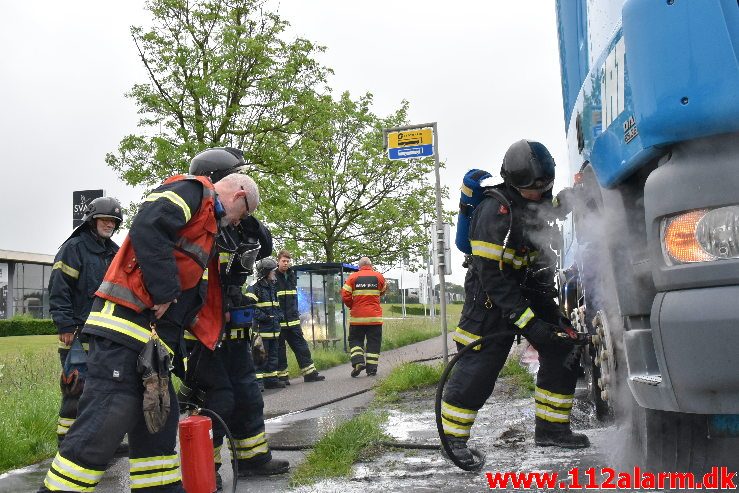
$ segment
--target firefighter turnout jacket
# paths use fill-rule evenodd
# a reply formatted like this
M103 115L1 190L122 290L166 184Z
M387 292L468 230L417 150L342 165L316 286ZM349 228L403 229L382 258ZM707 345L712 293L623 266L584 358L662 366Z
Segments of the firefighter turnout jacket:
M353 272L347 279L342 288L342 301L350 310L350 325L382 325L382 308L380 304L380 297L385 291L387 287L383 274L373 270L371 266L361 266L358 272Z
M208 297L215 301L208 304L209 312L198 316L198 323L190 329L201 341L203 332L211 334L206 345L214 347L222 326L222 309L220 303L220 287L217 282L217 258L213 256L211 277L216 277L216 282L207 283L208 272L206 268L211 258L218 229L215 207L215 189L207 178L185 175L173 176L146 197L133 221L130 232L108 270L102 283L96 293L97 297L83 332L108 338L140 352L151 335L150 324L153 320L152 305L173 302L162 317L170 323L166 327L188 327ZM179 342L181 335L158 333L168 347Z
M256 327L262 337L266 339L277 339L280 333L283 316L277 296L277 284L272 282L264 277L248 287L248 291L246 297L255 302L254 319L256 323Z
M455 341L465 345L480 337L483 318L492 310L496 310L498 317L507 317L512 313L521 313L521 319L511 321L520 327L535 317L556 321L560 311L553 299L556 295L551 270L542 271L539 276L531 274L554 262L553 253L549 247L557 230L547 222L547 210L552 207L545 201L535 203L527 201L501 184L493 188L509 202L504 204L493 194L486 192L487 197L477 207L470 226L470 238L472 253L472 260L465 278L465 288L466 298L459 324L453 337Z
M278 270L276 273L277 287L277 296L280 307L283 314L283 319L281 323L281 328L300 326L300 317L297 293L297 275L291 267L284 274Z
M117 244L109 239L99 239L88 227L64 242L55 258L49 282L49 311L59 333L73 333L78 327L82 327L90 312L95 292L98 288L108 267L119 248Z

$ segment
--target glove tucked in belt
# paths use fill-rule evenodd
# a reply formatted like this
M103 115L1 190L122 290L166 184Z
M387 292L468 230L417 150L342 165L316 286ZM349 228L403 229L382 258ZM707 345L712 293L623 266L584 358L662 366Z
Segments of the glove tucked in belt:
M153 329L152 336L138 356L137 369L142 377L144 387L143 402L143 414L148 431L153 434L159 432L165 424L170 411L169 379L170 365L170 356Z

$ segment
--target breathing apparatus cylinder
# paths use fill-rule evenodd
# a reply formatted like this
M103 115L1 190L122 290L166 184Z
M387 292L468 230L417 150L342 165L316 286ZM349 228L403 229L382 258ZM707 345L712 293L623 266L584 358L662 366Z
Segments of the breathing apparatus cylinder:
M214 493L216 489L212 420L209 417L198 415L192 415L179 422L180 455L182 480L183 487L187 493Z

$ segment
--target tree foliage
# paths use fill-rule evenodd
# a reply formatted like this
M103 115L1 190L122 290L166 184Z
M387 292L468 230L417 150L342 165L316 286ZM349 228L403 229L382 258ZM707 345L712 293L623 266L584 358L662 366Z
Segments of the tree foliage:
M187 170L190 158L205 148L228 145L245 150L245 160L263 173L276 173L310 117L318 100L314 91L326 78L328 71L313 59L323 49L304 39L283 40L286 22L273 13L263 11L258 0L151 0L145 5L152 15L151 28L131 27L131 35L149 76L148 82L135 85L126 96L135 100L138 108L140 133L128 135L122 139L116 152L107 154L106 161L130 185L155 186L167 177Z
M428 243L428 227L434 216L434 190L429 178L434 162L429 158L412 162L388 160L383 148L382 129L405 124L408 104L404 102L396 112L386 118L380 118L371 111L372 96L368 94L354 100L345 92L338 101L324 101L321 120L313 120L309 130L303 135L295 153L293 166L281 176L276 177L263 187L267 191L263 205L276 239L308 261L356 261L361 255L369 256L375 264L390 266L403 257L411 268ZM426 225L422 224L425 212Z

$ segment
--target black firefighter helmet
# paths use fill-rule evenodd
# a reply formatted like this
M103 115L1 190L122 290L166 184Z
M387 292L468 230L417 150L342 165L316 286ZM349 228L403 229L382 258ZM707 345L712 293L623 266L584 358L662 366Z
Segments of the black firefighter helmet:
M94 219L104 218L115 219L116 225L114 232L118 230L123 220L123 214L121 205L119 201L112 197L99 197L86 204L83 212L82 223L77 227L73 231L69 238L76 236L86 227L95 233L96 229L94 223Z
M268 276L270 272L278 268L277 262L271 257L266 257L256 262L255 266L256 268L257 278L260 279L264 278Z
M243 152L238 149L230 147L218 147L205 150L196 155L191 161L189 171L192 175L209 177L214 184L226 176L237 171L246 164L243 158Z
M546 147L541 143L523 139L511 145L505 154L501 170L501 175L507 184L517 189L538 190L544 192L551 189L555 176L555 162Z

